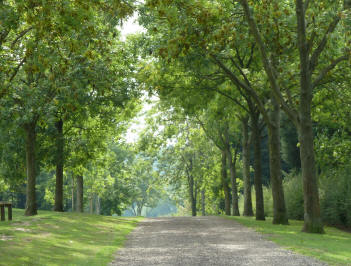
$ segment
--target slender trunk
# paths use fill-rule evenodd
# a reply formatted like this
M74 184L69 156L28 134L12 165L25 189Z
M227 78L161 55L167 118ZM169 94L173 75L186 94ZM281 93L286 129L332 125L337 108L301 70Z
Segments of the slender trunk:
M194 182L194 193L195 191L194 196L194 205L193 205L195 208L196 213L197 213L197 209L198 195L198 187L196 179Z
M272 189L273 205L273 224L288 224L288 220L282 183L281 163L280 148L280 108L277 102L273 96L271 99L273 105L273 109L270 113L270 124L268 125L269 145L270 174L270 179Z
M142 210L143 206L141 205L140 207L138 204L137 209L137 216L141 216L142 214Z
M75 204L74 199L74 195L75 187L74 178L72 175L72 187L71 192L72 206L72 213L74 210Z
M253 216L252 202L251 193L250 170L250 150L249 137L248 118L244 118L246 119L242 119L243 133L242 154L243 160L243 165L244 187L244 210L243 215L246 216Z
M254 145L254 181L256 200L256 220L265 220L264 207L263 193L262 184L262 176L261 153L261 136L259 126L259 113L255 113L250 117L252 117L251 122L252 120L252 134Z
M100 213L100 200L99 196L96 197L95 206L95 210L97 215L101 214Z
M202 189L201 192L201 204L202 208L201 206L202 212L202 216L206 216L205 201L205 189Z
M35 189L36 181L36 161L35 154L36 132L36 120L28 123L24 124L24 128L26 136L26 160L27 176L26 199L26 206L25 215L28 216L37 215L36 192L36 187Z
M90 204L89 208L90 214L93 214L93 194L90 198L89 202L90 202L89 206Z
M225 209L225 215L230 215L230 199L228 182L227 173L227 160L226 151L224 150L222 150L222 174L221 172L223 191L224 191Z
M192 216L196 216L197 215L196 206L196 199L194 195L194 182L192 174L190 177L190 189L189 193L191 193L190 198L191 196L190 200L191 198L191 204Z
M55 126L57 131L56 144L56 177L55 198L55 203L54 210L59 212L63 212L64 211L63 206L63 175L64 157L63 159L64 153L64 148L63 127L63 122L61 118L60 120L56 122Z
M240 216L240 213L238 205L238 194L237 190L236 173L235 164L236 166L236 158L232 158L233 157L231 151L229 137L228 131L226 131L225 134L226 149L228 164L230 172L231 181L232 203L232 215L235 216ZM236 153L235 156L236 157Z
M191 158L189 161L188 177L189 191L189 197L191 205L192 216L196 216L197 215L196 206L196 199L194 195L194 179L192 171L193 171L193 162Z
M196 200L194 196L194 180L192 175L190 175L189 180L190 178L189 183L190 183L189 188L189 193L191 204L191 206L192 216L196 216L197 215L196 208Z
M76 179L77 191L76 204L77 202L76 211L79 212L83 212L84 207L83 204L83 176L77 176Z
M323 233L324 231L320 213L320 208L315 160L313 142L313 132L311 115L312 91L312 76L310 63L309 48L306 36L306 26L304 5L304 1L300 0L296 0L296 8L298 45L300 56L300 85L301 89L300 94L299 116L298 131L300 146L300 153L304 195L304 224L303 231L311 233ZM348 2L344 1L344 5Z

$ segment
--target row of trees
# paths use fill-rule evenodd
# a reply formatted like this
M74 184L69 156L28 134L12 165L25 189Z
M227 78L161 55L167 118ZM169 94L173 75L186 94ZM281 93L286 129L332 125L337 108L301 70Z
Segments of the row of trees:
M170 1L148 0L138 5L139 22L148 32L121 41L116 25L134 11L133 2L116 0L100 1L1 1L0 48L0 143L1 153L0 187L15 191L20 191L26 178L26 215L36 215L38 196L41 207L62 211L70 205L83 212L83 203L88 200L90 210L105 214L120 213L130 205L139 216L145 206L153 207L166 194L170 194L180 209L190 210L193 216L201 209L203 214L223 212L227 214L252 216L255 210L256 219L264 220L267 213L264 203L264 183L271 186L274 224L289 224L282 173L296 167L302 174L304 213L304 232L323 233L319 196L317 172L322 174L333 168L346 167L350 146L350 48L351 24L350 1L243 1L194 1ZM159 97L158 109L149 114L149 125L133 147L119 141L130 121L140 108L140 95L142 90ZM255 191L255 203L251 198L252 183ZM243 211L239 210L241 193L243 196ZM38 182L41 190L35 193Z
M149 32L145 36L145 51L153 55L154 60L147 60L140 78L152 92L157 92L164 101L173 108L180 108L200 125L206 134L221 151L223 166L227 162L231 170L232 180L236 180L233 168L236 143L230 140L230 133L235 131L231 127L238 128L239 120L242 128L242 151L245 204L244 215L252 215L250 196L249 167L249 143L251 138L254 144L255 168L256 215L257 219L264 219L260 154L260 137L264 127L267 131L270 163L270 184L272 188L274 224L288 224L288 219L282 182L280 138L280 118L283 111L289 119L285 122L294 125L298 138L304 194L304 231L318 233L324 232L320 211L314 143L313 105L316 100L323 104L321 97L330 88L345 88L350 81L350 1L264 1L179 1L169 2L150 0L140 10L141 15L140 22ZM226 205L226 214L230 213L229 189L224 183L223 187ZM238 214L236 207L236 193L233 197L234 214ZM187 168L192 167L192 159L188 159ZM234 181L232 188L234 192L236 186ZM251 133L249 138L249 124ZM224 169L222 175L225 180Z
M82 211L84 174L98 176L96 166L106 150L108 143L123 133L129 119L133 116L138 105L137 92L131 77L136 66L134 46L120 41L117 26L121 20L132 13L132 6L126 1L14 1L1 1L0 6L1 13L0 36L0 102L1 124L0 128L1 166L1 179L13 189L21 186L26 175L26 215L37 215L36 179L39 174L55 170L54 211L64 211L64 173L68 174L76 180L78 195L76 200L78 211Z

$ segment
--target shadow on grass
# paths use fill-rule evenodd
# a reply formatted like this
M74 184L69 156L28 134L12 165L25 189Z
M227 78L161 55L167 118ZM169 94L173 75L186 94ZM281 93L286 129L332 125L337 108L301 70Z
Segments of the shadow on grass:
M345 232L333 227L325 227L325 234L311 234L302 232L301 230L303 226L303 221L290 220L290 225L272 225L272 218L267 218L266 221L256 221L254 217L226 217L232 219L244 225L252 228L258 232L263 233L268 239L273 241L281 246L301 254L314 257L331 265L351 265L351 234Z
M20 210L14 210L15 219L11 222L6 222L0 223L0 235L10 236L14 237L6 241L0 241L0 248L2 252L1 260L4 265L100 265L106 264L111 261L114 253L123 243L125 237L137 224L140 218L134 219L127 219L94 215L70 213L40 212L38 216L28 217L24 217ZM26 230L15 230L21 228Z

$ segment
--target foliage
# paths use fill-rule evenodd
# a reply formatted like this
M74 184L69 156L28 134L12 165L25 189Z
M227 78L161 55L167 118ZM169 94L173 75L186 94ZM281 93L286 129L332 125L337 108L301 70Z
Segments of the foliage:
M319 184L320 188L319 191L321 202L321 212L324 224L345 227L350 227L351 216L350 211L351 207L350 203L351 195L351 185L349 176L350 170L349 166L337 169L333 169L320 175ZM304 216L302 184L301 173L291 172L285 176L284 182L283 182L289 219L299 220L303 220ZM271 203L271 197L270 188L265 188L264 193L265 211L267 216L272 216Z
M321 203L322 215L323 219L327 224L332 225L339 225L347 227L351 227L351 189L350 166L348 165L347 167L339 169L332 169L322 175L320 178L321 186L320 184Z

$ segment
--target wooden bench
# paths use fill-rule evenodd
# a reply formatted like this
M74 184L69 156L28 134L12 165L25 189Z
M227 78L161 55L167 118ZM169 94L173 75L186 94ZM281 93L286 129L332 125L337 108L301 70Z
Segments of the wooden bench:
M1 217L1 221L5 221L5 207L9 208L8 209L8 220L12 220L12 203L8 202L4 202L0 201L0 209Z

